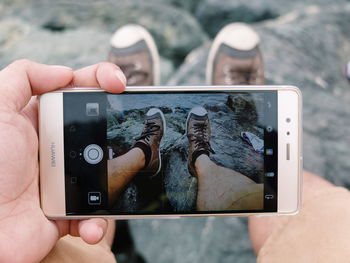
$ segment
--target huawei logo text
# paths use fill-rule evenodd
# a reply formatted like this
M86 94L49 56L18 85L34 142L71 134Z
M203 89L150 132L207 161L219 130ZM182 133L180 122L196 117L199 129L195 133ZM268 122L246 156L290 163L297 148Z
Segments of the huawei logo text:
M56 146L54 142L52 142L50 146L51 156L51 167L56 167Z

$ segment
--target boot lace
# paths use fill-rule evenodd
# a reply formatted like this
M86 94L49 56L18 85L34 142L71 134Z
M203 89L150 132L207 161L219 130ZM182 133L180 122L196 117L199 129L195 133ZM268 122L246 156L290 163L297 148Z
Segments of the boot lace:
M211 146L209 142L209 139L207 135L207 131L208 127L206 123L202 122L204 123L195 123L194 126L194 134L192 134L191 138L194 143L195 143L195 148L198 149L204 149L214 154L216 154L215 153Z
M147 121L145 124L144 130L140 136L135 139L138 140L147 140L145 141L149 142L151 136L156 135L158 135L158 131L160 130L160 126L154 122L151 121Z

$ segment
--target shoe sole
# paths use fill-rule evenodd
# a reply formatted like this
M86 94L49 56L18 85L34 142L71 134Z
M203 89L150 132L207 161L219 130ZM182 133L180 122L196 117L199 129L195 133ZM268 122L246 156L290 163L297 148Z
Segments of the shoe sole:
M233 48L238 50L247 51L252 49L259 45L260 39L257 33L249 26L243 23L233 23L228 25L221 29L215 38L212 45L208 55L206 71L206 81L208 85L212 85L213 81L213 70L214 60L218 50L221 44L224 43ZM234 38L227 38L228 33L233 31L241 32L245 33L245 38L243 42L242 39Z
M157 47L153 38L147 30L143 27L139 25L133 24L129 24L122 27L128 27L132 28L132 27L137 30L140 37L138 38L134 41L135 43L143 39L146 43L150 51L151 56L153 64L153 74L154 84L155 86L160 85L160 58ZM111 46L114 46L112 42L113 42L113 34L111 41ZM119 28L114 34L120 30Z

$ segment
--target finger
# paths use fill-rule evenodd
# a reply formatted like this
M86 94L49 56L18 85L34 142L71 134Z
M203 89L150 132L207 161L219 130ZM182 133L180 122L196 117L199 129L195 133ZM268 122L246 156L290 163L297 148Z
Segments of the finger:
M94 65L83 68L74 72L74 76L73 85L77 87L99 87L110 93L119 93L124 91L126 83L126 79L123 73L117 65L111 63L103 62Z
M36 131L38 131L38 105L37 98L36 96L32 96L32 97L28 103L23 109L22 112L31 122Z
M79 220L68 220L62 219L64 220L56 220L52 221L56 224L58 231L58 238L60 238L68 234L72 235L73 236L79 236L78 227Z
M108 225L107 230L104 237L109 247L112 247L114 241L116 229L116 221L114 220L108 220Z
M79 224L78 228L79 234L84 241L89 244L95 244L101 241L107 231L108 224L107 220L94 218L94 219L83 220L79 222Z
M0 81L1 85L0 92L0 107L3 109L20 111L29 101L33 95L39 95L46 92L52 91L61 87L67 86L73 80L73 73L71 69L63 66L52 66L41 64L28 60L18 60L9 65L0 72Z

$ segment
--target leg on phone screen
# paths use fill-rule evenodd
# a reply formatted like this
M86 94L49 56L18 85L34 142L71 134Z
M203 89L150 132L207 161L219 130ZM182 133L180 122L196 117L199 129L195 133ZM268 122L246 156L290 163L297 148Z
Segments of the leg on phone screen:
M130 181L137 173L141 172L146 176L154 176L159 173L161 167L160 144L166 125L164 116L160 109L156 108L152 108L145 114L144 128L141 134L137 139L132 149L123 155L109 161L108 166L108 183L110 203L111 205L117 199L121 192Z
M203 154L196 159L195 166L198 182L197 209L200 210L244 210L263 209L263 184L257 184L246 176L235 171L215 164L208 156Z
M263 184L257 184L247 177L233 170L215 164L209 157L210 153L215 153L210 144L211 131L208 113L203 107L194 107L189 113L186 124L187 130L187 135L189 142L188 165L188 169L190 173L198 178L197 210L230 210L263 209Z
M145 156L143 151L139 148L135 147L123 155L108 161L108 190L110 203L113 203L118 197L125 187L131 180L145 165Z

